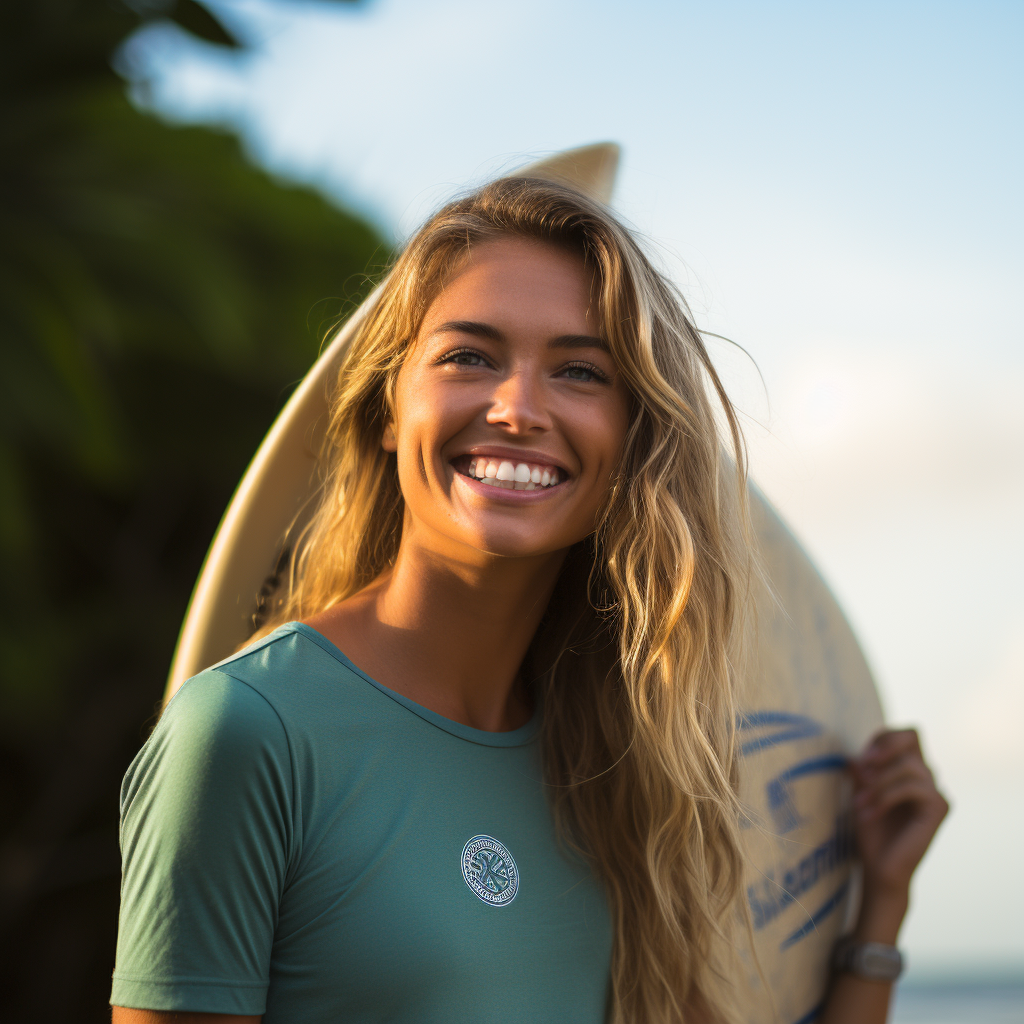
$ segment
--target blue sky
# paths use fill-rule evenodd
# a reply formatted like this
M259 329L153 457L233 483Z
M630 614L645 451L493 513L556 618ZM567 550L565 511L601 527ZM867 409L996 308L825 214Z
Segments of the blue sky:
M920 873L904 939L917 965L1024 963L1024 891L1017 862L1024 843L1021 786L1024 776L1024 405L1024 59L1024 3L703 3L421 0L379 0L358 6L224 0L216 9L258 44L245 58L224 58L159 28L136 40L130 52L153 77L148 103L172 119L231 123L257 160L285 177L311 182L402 238L457 188L563 148L612 138L625 150L615 205L687 293L700 325L740 341L764 373L767 394L750 362L723 345L716 355L747 417L755 476L798 531L846 607L877 672L890 718L919 724L955 810Z

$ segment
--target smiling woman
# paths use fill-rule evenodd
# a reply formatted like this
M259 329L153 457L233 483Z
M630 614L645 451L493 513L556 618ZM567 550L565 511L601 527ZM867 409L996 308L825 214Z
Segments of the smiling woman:
M397 469L407 512L405 530L436 520L436 533L460 545L459 557L492 561L493 554L547 560L593 532L628 427L628 394L606 345L596 336L592 310L593 276L580 257L545 242L511 238L483 242L468 254L463 265L429 307L396 380L394 418L384 427L383 448L397 454ZM419 493L414 466L428 467L422 482L434 484L429 493Z
M605 209L566 187L522 177L500 180L442 210L409 242L347 354L332 401L320 505L294 551L285 593L250 646L184 684L126 776L122 798L123 900L113 1002L116 1021L156 1022L175 1010L275 1021L736 1021L741 871L733 693L752 574L742 444L736 418L682 301ZM893 735L875 749L858 780L865 817L869 897L860 938L892 942L905 886L942 813L916 743ZM837 982L823 1020L882 1024L889 986L850 978Z

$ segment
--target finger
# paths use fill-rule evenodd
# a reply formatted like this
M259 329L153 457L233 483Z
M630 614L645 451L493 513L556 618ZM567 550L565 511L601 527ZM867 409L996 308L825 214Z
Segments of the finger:
M862 766L874 766L888 761L903 754L921 751L918 733L914 728L897 730L886 730L877 734L869 743L859 757L855 761Z
M918 779L910 779L887 788L876 795L874 799L860 808L859 813L863 820L869 820L883 816L891 810L902 805L907 805L912 817L926 820L934 818L935 822L941 821L948 811L948 804L943 796L930 784Z
M865 771L859 777L855 790L854 803L861 806L875 797L879 792L900 782L918 780L934 787L934 780L930 770L921 759L910 753L888 764L878 771Z

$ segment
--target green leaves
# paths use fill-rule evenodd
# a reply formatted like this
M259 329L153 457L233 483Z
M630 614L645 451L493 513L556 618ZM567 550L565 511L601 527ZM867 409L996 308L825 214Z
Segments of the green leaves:
M118 378L123 369L141 359L174 365L277 400L309 368L321 339L306 323L310 311L327 305L328 316L361 294L371 259L380 242L370 227L306 189L283 186L249 164L234 137L210 129L170 126L137 111L117 88L91 87L32 104L30 115L8 99L7 118L14 144L3 159L9 199L0 214L0 428L14 446L46 447L57 459L98 485L123 484L140 470L139 426L131 422ZM182 396L180 433L188 435L189 398Z
M170 5L166 16L182 28L209 43L237 49L242 45L236 38L207 8L192 0L178 0Z
M0 556L4 569L0 626L0 941L13 952L0 965L0 989L9 1018L109 1021L108 993L118 888L117 801L118 784L160 696L173 645L198 570L228 498L274 416L320 350L321 327L358 301L385 252L375 229L309 189L284 185L249 163L235 137L221 130L172 126L133 107L109 61L126 36L153 19L167 18L206 42L236 50L241 43L207 8L191 0L122 3L117 0L35 0L0 5L0 396ZM58 960L67 983L54 990L46 974Z
M322 339L321 327L366 293L368 274L385 255L375 229L306 188L283 185L247 161L237 139L225 131L170 125L133 107L107 61L124 37L146 20L165 16L210 43L237 48L238 42L207 9L194 2L121 4L110 0L42 0L36 5L5 5L0 13L0 124L6 142L0 153L0 553L20 584L2 589L5 610L0 618L0 714L14 661L24 663L24 638L37 635L40 621L62 638L39 663L30 684L19 675L17 706L26 711L34 693L46 708L57 690L89 685L88 659L112 656L127 635L144 635L159 620L158 646L141 647L136 670L157 693L180 617L214 526L244 467L289 391L315 359ZM58 651L80 648L75 675L65 674Z

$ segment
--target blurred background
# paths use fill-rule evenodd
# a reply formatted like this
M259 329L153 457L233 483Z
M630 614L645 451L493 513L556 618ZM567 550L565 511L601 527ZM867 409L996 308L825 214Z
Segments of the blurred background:
M105 1021L118 900L117 794L121 777L152 722L188 596L221 512L256 446L338 317L355 307L398 243L455 190L561 149L611 138L625 149L614 205L687 294L700 327L733 338L748 353L716 341L715 354L746 416L754 476L799 534L842 602L875 668L890 721L916 724L954 809L918 875L903 942L911 965L894 1015L899 1022L967 1024L1024 1020L1024 895L1020 867L1024 765L1024 276L1023 7L1019 2L747 3L408 0L43 0L1 8L0 176L0 551L9 571L0 630L0 1020L15 1022Z

